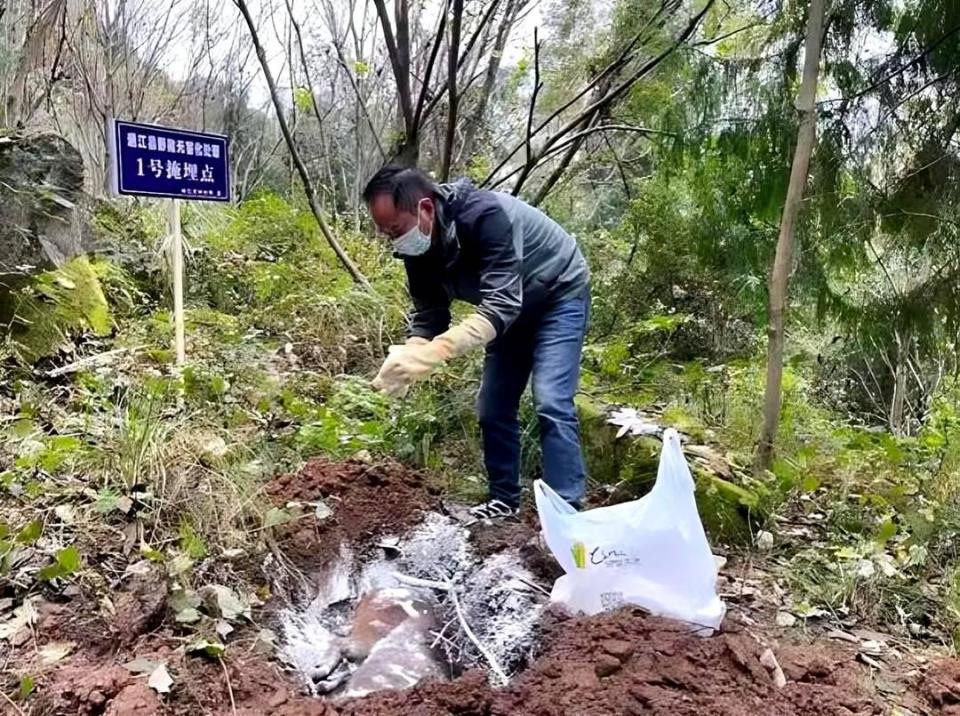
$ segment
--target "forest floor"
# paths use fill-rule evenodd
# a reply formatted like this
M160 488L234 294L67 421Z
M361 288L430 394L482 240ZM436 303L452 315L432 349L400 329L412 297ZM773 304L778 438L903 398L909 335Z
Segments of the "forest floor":
M847 628L831 615L811 613L801 620L783 610L783 591L760 563L728 555L717 584L729 610L720 632L708 638L695 635L682 625L629 608L593 617L570 617L550 608L544 609L534 649L503 688L493 688L484 669L448 670L448 679L429 680L407 691L381 691L356 699L327 699L309 694L306 685L276 657L282 633L279 614L297 602L308 602L318 587L311 578L333 567L345 544L358 554L377 550L384 536L403 536L428 514L449 511L425 476L398 465L314 460L297 474L274 477L265 490L278 509L309 505L302 517L275 526L262 554L233 554L214 563L206 577L230 587L184 605L184 592L170 592L163 571L147 560L119 575L104 593L80 587L29 601L29 614L19 611L19 628L9 636L4 672L31 674L33 697L19 705L10 700L0 710L13 714L255 715L505 714L960 714L960 662L912 641L874 630ZM541 548L533 514L524 521L472 530L472 548L484 558L514 549L539 586L548 591L560 568ZM102 544L104 554L124 550L120 533L117 544ZM11 631L16 618L0 613L0 625ZM210 632L191 625L208 623Z

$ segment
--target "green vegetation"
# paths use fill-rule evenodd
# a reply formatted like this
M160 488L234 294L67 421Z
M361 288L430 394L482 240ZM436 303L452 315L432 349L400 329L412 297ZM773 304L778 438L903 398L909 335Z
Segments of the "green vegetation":
M644 494L656 476L658 440L618 436L607 420L610 406L640 408L689 437L701 512L713 543L755 560L787 587L793 612L895 627L902 636L960 645L960 162L960 17L954 2L830 2L817 107L818 138L797 227L788 303L780 424L771 469L755 469L767 365L768 285L797 134L796 102L808 2L547 2L537 48L524 36L511 63L503 46L524 3L500 2L476 55L462 55L478 80L462 90L453 157L440 148L447 98L433 77L410 82L433 115L396 126L398 99L383 47L348 49L340 63L291 56L290 125L336 239L373 288L350 279L319 227L271 115L250 108L246 88L216 86L224 104L205 107L204 122L230 133L235 152L237 203L185 205L187 365L174 368L164 215L155 201L97 198L83 218L91 252L0 294L0 577L10 578L18 597L36 590L54 594L78 583L102 595L114 574L144 560L167 570L179 623L199 625L193 650L218 658L225 647L210 629L224 608L240 619L232 596L207 584L218 561L265 546L272 529L299 517L298 506L271 506L261 492L266 481L315 457L401 460L425 470L450 499L475 499L485 490L474 404L482 355L459 359L397 402L368 386L391 345L403 339L407 301L404 271L367 222L358 192L385 155L397 152L433 171L449 158L456 174L526 196L576 235L592 267L594 303L578 402L595 500L624 500ZM529 398L521 408L525 480L538 475L537 421ZM371 12L365 37L382 37ZM417 48L433 44L417 22ZM91 178L104 168L88 156ZM51 103L69 98L48 87ZM688 38L677 40L701 10Z
M36 579L63 581L81 569L101 530L140 524L135 550L187 582L194 566L227 550L245 546L263 529L293 518L286 510L267 509L258 489L270 475L295 469L311 456L394 458L428 468L453 499L482 495L483 483L473 399L479 374L479 356L447 368L404 401L394 402L368 388L386 345L402 336L403 278L375 243L358 235L346 238L367 274L376 278L377 295L358 292L335 265L305 212L276 195L263 194L234 210L211 210L190 219L193 254L188 266L188 366L171 371L170 320L165 297L112 262L103 282L116 319L115 360L80 368L64 382L39 380L28 370L12 367L14 411L3 426L1 486L16 506L54 510L49 521L22 522L30 510L9 515L2 549L7 566L16 549L51 532L60 546L48 563L36 565ZM696 469L700 507L713 540L748 546L762 528L780 534L781 519L808 526L776 548L797 601L884 621L900 613L947 634L960 622L955 543L960 525L956 496L960 430L951 383L943 382L929 418L917 435L899 437L858 424L831 410L820 397L819 364L798 347L786 372L782 437L773 472L754 478L748 472L760 407L763 363L746 319L715 318L722 308L711 304L705 321L702 294L678 307L597 301L592 340L585 353L581 415L591 475L621 499L648 490L655 475L659 442L649 438L620 438L606 421L604 405L654 406L663 424L676 426L735 467L731 477ZM528 402L523 409L527 477L537 474L535 417ZM636 290L618 281L613 292Z
M103 337L111 332L113 320L102 288L97 266L84 257L74 259L59 269L40 274L24 287L2 299L6 305L2 312L9 316L12 323L11 344L14 351L24 363L29 364L54 354L74 336L88 332Z

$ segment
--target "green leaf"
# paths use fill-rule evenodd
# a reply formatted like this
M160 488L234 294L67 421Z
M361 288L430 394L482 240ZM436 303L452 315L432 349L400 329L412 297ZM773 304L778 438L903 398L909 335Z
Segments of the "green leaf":
M82 559L80 553L75 546L71 545L58 551L56 555L56 561L63 570L65 574L70 575L76 573L80 568Z
M301 112L306 113L311 111L313 99L311 91L305 87L297 87L294 93L294 99L297 109Z
M266 512L263 519L263 524L264 528L269 528L284 524L288 522L292 519L292 515L288 511L281 508L273 507Z
M53 563L42 568L37 572L37 580L45 582L49 582L59 577L61 568L57 564Z
M106 487L97 495L97 499L94 505L94 509L101 514L107 514L114 510L117 506L120 495Z
M12 542L6 541L0 541L0 575L6 574L9 571L14 551Z
M28 437L38 432L39 431L35 423L28 419L18 419L11 425L10 430L12 436L23 439Z
M860 557L860 553L849 547L842 547L836 551L836 558L844 560L849 560L856 559Z
M201 616L200 612L196 609L188 607L175 613L175 621L184 624L191 624L200 620Z
M203 591L208 611L227 620L237 620L244 616L247 620L252 618L250 604L233 590L223 585L208 585Z
M358 60L354 64L354 70L356 75L361 76L368 74L370 71L370 65L363 61Z
M20 678L18 694L20 700L23 701L27 699L35 690L35 681L30 675L24 675Z
M820 481L815 475L806 475L801 482L801 488L806 492L815 492L820 486Z
M180 623L186 624L190 624L199 620L201 616L198 609L202 602L201 598L195 591L181 589L173 592L168 602L170 607L175 612L175 620Z
M177 577L191 569L194 563L190 557L184 554L176 554L168 563L168 574L172 577Z
M799 477L799 472L792 462L785 460L781 458L777 458L772 465L771 470L778 479L781 489L788 490L795 486Z
M30 545L36 542L42 534L43 528L42 521L34 520L21 529L16 536L16 540L19 544L26 545Z
M898 528L896 524L893 520L888 518L880 526L877 537L877 541L884 544L894 537L897 534Z
M921 444L928 449L936 450L945 446L947 442L946 438L941 432L931 432L922 436L920 439Z
M42 581L50 581L57 578L63 578L71 576L79 570L81 563L81 556L78 550L73 546L69 546L58 551L55 556L55 561L39 570L37 577Z
M191 558L195 560L200 560L207 556L207 548L203 539L196 531L188 519L182 517L179 528L179 536L180 548Z
M165 557L163 553L151 547L145 543L141 543L140 550L142 556L154 563L161 563L165 561Z
M78 438L71 436L54 436L48 440L48 448L57 451L72 451L76 450L82 446L82 442Z
M224 654L226 648L221 643L204 639L199 639L187 645L186 650L187 653L198 653L202 655L218 658Z

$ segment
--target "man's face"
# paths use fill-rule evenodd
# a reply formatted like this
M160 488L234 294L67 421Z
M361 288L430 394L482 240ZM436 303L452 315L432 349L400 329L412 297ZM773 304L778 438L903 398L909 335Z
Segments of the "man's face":
M432 197L426 197L419 201L419 211L409 211L396 207L390 194L381 194L374 197L370 203L369 207L371 215L376 225L378 232L392 241L406 233L417 224L424 233L430 234L433 224L435 208Z

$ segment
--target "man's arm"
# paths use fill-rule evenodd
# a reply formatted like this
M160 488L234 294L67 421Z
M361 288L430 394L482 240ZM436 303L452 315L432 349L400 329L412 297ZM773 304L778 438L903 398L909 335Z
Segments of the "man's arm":
M481 300L476 311L494 326L497 335L501 335L519 316L523 302L522 265L522 247L515 235L513 223L498 200L490 192L485 192L477 201L473 230L480 257L479 277Z
M475 312L453 327L446 329L450 321L449 298L445 295L444 311L438 310L439 302L435 293L427 293L431 284L428 276L410 275L411 294L415 285L424 292L414 296L415 308L412 337L432 338L428 343L409 345L392 350L372 385L392 395L402 396L413 382L423 379L440 364L487 344L507 329L519 315L522 304L521 248L516 246L512 222L495 197L487 195L478 199L462 226L465 231L469 228L479 248L480 257L479 276L481 300ZM441 333L437 331L442 319L444 327ZM414 262L407 262L408 272Z
M404 261L408 279L408 287L413 303L413 309L409 315L408 339L418 338L424 340L431 340L448 329L451 321L450 298L439 279L439 274L433 261L418 258Z

